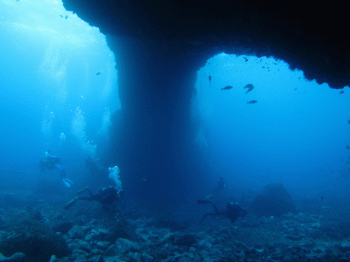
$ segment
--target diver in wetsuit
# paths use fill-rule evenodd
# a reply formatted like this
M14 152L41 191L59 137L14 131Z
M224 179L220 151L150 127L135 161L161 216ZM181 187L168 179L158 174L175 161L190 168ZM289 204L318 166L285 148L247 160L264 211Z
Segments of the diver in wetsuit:
M104 210L107 211L114 211L117 203L121 196L122 192L115 187L111 186L110 186L99 189L98 194L93 194L93 193L89 187L87 187L81 190L76 194L79 195L85 193L83 192L88 192L88 196L78 196L73 199L67 204L64 207L65 211L69 209L79 200L93 201L97 201L101 204L102 204Z
M66 173L64 168L62 167L60 159L58 156L51 154L51 151L49 150L48 149L45 153L45 157L40 160L39 167L42 173L43 172L45 175L45 171L55 169L59 171L60 177L63 183L68 187L70 187L73 183L70 179L66 178Z
M223 176L220 176L218 183L217 181L217 186L212 192L212 193L207 196L206 199L208 199L214 195L217 197L218 197L221 192L226 188L226 182Z
M209 216L225 216L230 219L233 224L239 217L243 217L248 214L247 210L243 209L238 203L235 203L231 202L226 204L226 209L223 211L219 211L214 203L214 202L206 200L197 200L197 203L200 204L212 204L214 208L215 213L209 213L204 215L202 221L203 222L206 217Z

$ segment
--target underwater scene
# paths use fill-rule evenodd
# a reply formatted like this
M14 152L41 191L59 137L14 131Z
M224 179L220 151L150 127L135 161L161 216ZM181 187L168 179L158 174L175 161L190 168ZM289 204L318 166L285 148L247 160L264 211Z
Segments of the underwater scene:
M81 261L102 262L141 261L194 262L263 261L350 261L350 90L348 86L341 89L332 89L328 85L306 80L301 70L291 70L287 62L273 57L258 57L253 55L218 53L197 70L192 87L179 87L182 91L166 90L152 98L163 102L155 105L149 97L158 91L138 89L128 93L125 86L119 86L118 65L125 63L109 47L108 37L64 8L61 0L0 0L0 179L0 261L57 262Z

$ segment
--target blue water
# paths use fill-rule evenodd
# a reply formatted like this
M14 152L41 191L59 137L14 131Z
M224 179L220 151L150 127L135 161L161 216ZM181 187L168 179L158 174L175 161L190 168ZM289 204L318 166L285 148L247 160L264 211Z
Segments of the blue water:
M294 198L322 198L349 198L349 161L350 151L345 148L350 142L349 108L350 90L346 86L345 93L329 88L327 84L319 85L314 81L305 81L302 71L291 71L285 62L273 58L219 54L209 60L204 68L198 68L197 92L193 100L192 113L201 123L195 139L209 165L208 177L203 178L215 187L219 176L223 176L232 190L236 192L247 190L260 191L266 184L282 182ZM83 166L87 156L98 161L108 147L110 115L121 107L118 95L117 74L114 55L107 47L105 36L70 12L65 11L60 1L20 0L1 0L0 5L0 77L1 81L0 112L0 174L3 190L29 185L35 185L40 178L38 163L47 148L60 156L69 178L83 187L87 170ZM60 183L57 173L46 178ZM252 84L254 89L246 94L246 84ZM234 87L229 90L220 90L227 85ZM252 100L257 100L256 104L246 104Z
M9 1L5 0L0 2L0 40L1 44L0 61L1 97L0 120L1 125L0 142L1 147L0 160L0 172L4 187L14 187L35 184L40 177L38 165L40 159L48 149L60 156L69 178L76 182L81 181L86 172L83 161L89 156L98 159L99 143L108 137L109 115L120 107L117 83L117 73L113 54L107 47L104 35L99 32L98 28L93 28L70 12L65 11L60 1ZM57 174L53 172L46 177L59 183Z
M258 190L263 186L272 183L281 182L296 197L304 198L321 196L329 198L340 197L349 197L349 150L345 147L350 141L350 126L348 122L350 116L348 107L350 91L347 86L341 95L339 90L330 89L327 84L319 85L314 81L305 81L302 71L291 71L287 63L273 58L219 54L208 60L207 65L198 72L197 92L195 113L203 119L203 129L199 132L198 141L207 152L214 173L224 176L238 191L240 187L247 189ZM252 84L255 88L246 94L246 84ZM229 90L220 90L227 85L234 87ZM256 104L246 104L252 100L257 100Z

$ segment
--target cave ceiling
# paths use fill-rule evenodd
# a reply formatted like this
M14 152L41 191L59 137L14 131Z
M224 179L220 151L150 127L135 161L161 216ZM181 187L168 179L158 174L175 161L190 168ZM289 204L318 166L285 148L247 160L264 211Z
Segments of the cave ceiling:
M350 84L350 41L348 35L348 16L345 2L316 2L312 5L305 2L288 1L260 2L219 0L213 1L191 1L159 0L155 1L133 0L63 0L64 5L67 10L72 11L91 25L99 28L103 34L115 36L125 36L148 41L157 48L168 50L171 55L186 55L191 53L206 54L205 59L209 59L211 55L221 52L261 56L273 56L277 59L282 59L288 63L292 69L303 70L306 78L310 80L314 79L319 83L327 83L333 88L342 88Z

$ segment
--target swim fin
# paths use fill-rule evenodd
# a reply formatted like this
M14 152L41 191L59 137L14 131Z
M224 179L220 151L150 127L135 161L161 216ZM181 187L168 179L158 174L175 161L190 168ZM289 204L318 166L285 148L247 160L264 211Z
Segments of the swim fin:
M63 183L69 188L73 183L70 179L66 178L62 178Z
M208 194L210 195L206 196L206 199L209 199L212 195L213 194Z
M84 189L82 189L76 193L76 195L80 195L80 194L84 193L84 192L89 190L89 186L85 187Z
M213 202L208 200L197 200L197 203L200 204L213 204Z
M66 210L70 209L77 201L77 200L80 198L77 197L73 198L70 202L66 204L63 208Z

